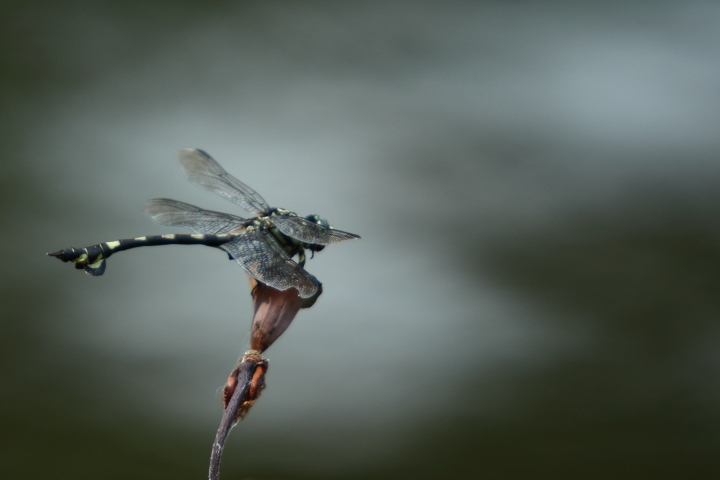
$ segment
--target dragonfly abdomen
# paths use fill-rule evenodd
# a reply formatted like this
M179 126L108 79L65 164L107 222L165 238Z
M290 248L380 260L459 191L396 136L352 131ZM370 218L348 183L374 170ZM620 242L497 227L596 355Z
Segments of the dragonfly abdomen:
M122 239L81 248L70 248L47 254L58 258L64 262L72 261L76 264L76 268L81 269L94 276L101 276L105 270L107 258L117 252L145 246L172 245L202 245L214 247L218 247L237 237L241 233L216 235L208 234L175 234L146 236L129 239Z

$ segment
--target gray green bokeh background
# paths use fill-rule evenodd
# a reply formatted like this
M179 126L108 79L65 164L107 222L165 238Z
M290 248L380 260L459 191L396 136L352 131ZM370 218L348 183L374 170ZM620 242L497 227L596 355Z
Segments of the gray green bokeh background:
M325 285L325 295L269 350L269 386L245 422L232 432L223 463L223 479L626 478L713 478L720 474L720 135L720 6L713 2L341 2L226 2L4 2L0 45L3 154L0 181L2 208L0 477L30 479L196 479L205 477L211 442L221 415L218 389L247 344L251 309L245 276L223 253L198 247L140 249L111 258L106 276L94 279L43 255L52 250L172 230L152 224L140 211L146 198L165 196L239 214L236 207L187 183L172 158L175 149L202 147L274 205L327 217L336 227L363 235L362 241L332 246L307 264Z

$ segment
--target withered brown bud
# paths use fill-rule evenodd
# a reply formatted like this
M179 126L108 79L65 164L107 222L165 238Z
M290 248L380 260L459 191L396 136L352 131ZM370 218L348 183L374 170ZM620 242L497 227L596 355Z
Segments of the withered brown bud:
M232 371L227 380L222 393L223 408L227 408L229 402L234 392L237 387L238 381L238 375L240 372L240 367L238 366Z
M238 385L238 377L241 368L246 367L248 363L254 364L255 369L249 382L249 385L242 398L233 419L233 425L244 418L265 387L265 375L268 369L268 364L256 350L248 350L241 360L237 368L232 371L223 390L223 407L227 408L229 402Z
M249 276L252 290L254 313L251 332L251 349L261 352L265 351L289 326L300 308L307 308L313 305L322 292L322 285L318 285L318 291L314 296L306 299L300 297L297 290L293 288L282 291L275 289L257 281Z

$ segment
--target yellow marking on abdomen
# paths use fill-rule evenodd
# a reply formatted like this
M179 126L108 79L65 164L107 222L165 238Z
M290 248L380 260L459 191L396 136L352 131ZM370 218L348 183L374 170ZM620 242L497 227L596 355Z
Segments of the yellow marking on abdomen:
M173 234L170 234L166 235L162 235L162 238L165 239L173 240L175 239L175 235Z
M202 240L204 237L204 235L198 234L193 234L190 236L194 239Z
M119 247L120 246L120 242L118 241L110 241L112 242L107 242L106 244L110 250L112 250Z
M88 255L85 253L82 254L73 260L72 261L76 263L83 264L87 263L89 259L88 260Z
M102 263L103 259L103 256L101 255L96 259L95 263L90 264L89 267L95 269L100 267Z
M146 236L141 236L143 237L138 237L134 239L137 241L147 241L147 240Z

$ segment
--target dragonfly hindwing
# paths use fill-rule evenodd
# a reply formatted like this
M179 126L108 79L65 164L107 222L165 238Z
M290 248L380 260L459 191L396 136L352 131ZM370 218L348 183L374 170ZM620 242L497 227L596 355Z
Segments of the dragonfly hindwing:
M251 228L234 240L219 247L226 251L256 280L279 290L286 290L290 288L296 288L302 298L309 298L317 292L317 280L289 257L273 236L265 229Z
M210 234L215 235L227 233L242 226L246 219L230 214L204 209L187 203L165 198L156 198L147 202L144 212L160 225L184 227L198 234Z

